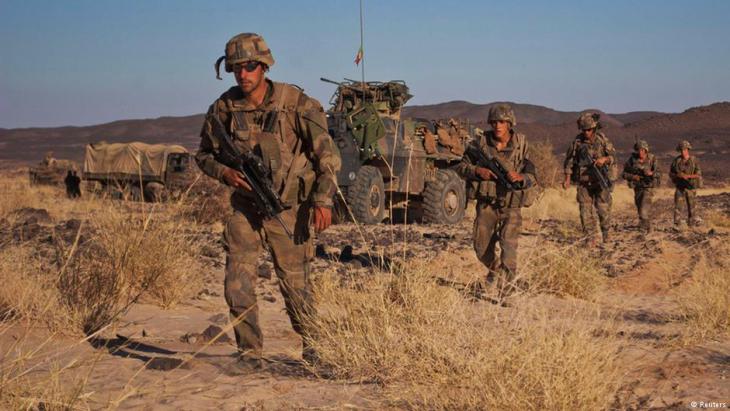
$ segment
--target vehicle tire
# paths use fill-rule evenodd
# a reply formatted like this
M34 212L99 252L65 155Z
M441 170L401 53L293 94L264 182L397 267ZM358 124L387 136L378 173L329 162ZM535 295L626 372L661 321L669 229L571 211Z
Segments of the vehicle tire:
M457 224L464 218L466 202L465 182L452 170L437 170L436 177L434 181L427 183L423 193L423 221L427 223L450 224Z
M348 187L347 194L347 202L357 223L366 224L378 224L384 219L385 211L385 193L383 179L381 173L376 167L370 166L362 166L358 171L353 184Z
M155 182L150 182L145 185L143 193L145 201L150 202L163 202L165 195L165 187L163 184Z

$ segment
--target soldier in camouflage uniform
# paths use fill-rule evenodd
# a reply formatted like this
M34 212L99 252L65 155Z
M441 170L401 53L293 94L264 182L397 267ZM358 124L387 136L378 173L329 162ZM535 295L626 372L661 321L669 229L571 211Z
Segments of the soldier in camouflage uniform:
M562 188L567 189L571 182L577 184L577 200L579 204L581 223L583 231L594 243L595 228L594 207L597 213L604 243L608 240L609 235L611 204L612 206L611 190L602 187L590 174L587 168L579 164L579 154L581 150L587 150L597 167L607 166L612 167L615 163L615 149L609 140L602 132L598 131L601 127L598 114L589 112L581 114L577 121L581 133L577 135L567 151L564 163L565 180Z
M676 149L681 154L673 160L670 169L670 177L676 188L674 198L674 223L676 228L681 229L685 226L687 222L691 225L697 225L701 221L695 210L695 205L696 189L701 188L702 182L702 175L698 159L690 154L691 144L685 140L679 143ZM687 220L683 216L683 203L686 203L687 215Z
M511 191L499 183L493 173L487 168L474 164L468 156L464 156L462 161L454 168L462 177L476 185L477 206L473 232L473 244L478 258L489 270L489 276L498 275L497 285L501 298L509 295L514 289L517 267L518 240L522 222L521 207L527 206L532 202L526 198L535 192L537 182L535 168L528 158L528 144L525 136L513 130L516 120L512 107L506 104L500 104L492 107L489 112L488 122L493 129L476 137L471 143L487 157L496 157L508 172L506 177L510 182L519 184L524 190ZM496 254L497 243L501 250L501 257Z
M653 199L653 189L659 185L660 174L657 165L656 157L649 152L649 146L647 142L643 140L638 140L634 146L634 152L630 157L625 164L622 177L626 180L630 188L633 188L635 203L639 216L640 228L643 232L647 233L651 232L651 207Z
M201 131L201 143L195 158L202 172L236 189L230 199L235 212L227 222L224 233L224 242L227 254L225 274L225 299L229 306L240 357L240 364L261 368L263 337L259 324L255 290L257 275L255 263L263 247L270 250L289 318L295 331L303 337L305 360L314 360L314 353L308 346L304 318L313 315L311 288L309 273L313 250L310 224L312 217L316 231L324 231L330 224L337 175L341 162L339 152L328 133L325 115L320 103L295 86L266 79L266 73L275 61L263 38L253 32L235 35L226 45L225 55L216 62L216 74L219 79L220 63L225 59L225 70L233 74L238 85L224 92L210 107ZM291 239L276 220L265 218L257 207L250 187L242 174L217 161L219 143L212 130L212 116L218 116L241 152L252 151L261 157L271 173L274 188L288 208L279 215L294 234Z

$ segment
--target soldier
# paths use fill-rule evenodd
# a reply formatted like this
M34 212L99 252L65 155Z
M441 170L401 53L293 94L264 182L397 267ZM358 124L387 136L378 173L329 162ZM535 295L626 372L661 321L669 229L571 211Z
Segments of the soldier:
M54 157L52 151L48 151L45 156L41 163L42 166L51 167L55 167L57 161Z
M224 243L227 255L225 273L225 299L229 306L240 357L238 365L246 369L262 368L263 337L259 324L255 290L257 274L255 262L263 247L270 250L289 318L294 329L303 338L303 358L307 361L316 361L316 355L309 345L305 319L313 315L309 265L314 252L309 227L312 215L315 230L320 233L331 224L333 198L336 188L336 176L341 164L339 152L328 133L325 115L320 103L295 86L270 80L265 76L274 61L270 50L262 37L253 33L242 33L231 38L226 45L224 54L215 64L218 79L221 62L225 61L225 70L233 74L237 84L222 94L210 107L201 131L201 143L195 158L198 165L204 173L235 189L230 201L235 211L227 222L224 233ZM279 216L294 233L291 238L276 220L265 218L257 207L251 189L243 174L217 161L219 142L213 131L213 116L217 116L242 152L252 151L261 157L271 173L274 188L288 207Z
M610 182L611 174L607 169L615 164L615 149L606 136L600 131L601 125L599 121L600 115L596 113L585 112L578 118L577 123L581 133L577 135L567 151L564 163L565 180L562 188L567 189L571 181L577 185L577 200L579 204L581 223L584 234L590 237L591 244L595 244L595 228L594 207L597 211L604 244L608 241L609 235L611 203L612 203ZM602 173L605 180L609 183L609 187L603 187L595 174L590 172L591 161ZM587 163L581 161L581 154L589 159Z
M692 147L688 141L684 140L678 144L676 150L681 153L673 161L670 168L670 177L676 188L674 198L674 223L676 229L683 229L688 222L691 225L698 225L702 220L696 215L695 206L696 189L701 188L702 182L702 176L698 159L694 156L690 155L689 151ZM687 220L683 219L682 204L686 202L687 212Z
M80 178L77 176L76 171L68 170L67 175L64 180L64 184L65 184L67 196L72 199L76 198L81 196L80 189Z
M514 291L517 272L517 258L518 240L522 222L521 207L530 205L531 201L530 195L535 193L537 179L534 165L529 161L527 152L528 144L525 136L512 130L516 123L515 113L508 104L499 104L491 107L487 120L492 129L476 137L471 143L471 149L483 153L485 157L497 159L507 172L505 177L509 182L520 186L520 190L514 191L499 183L496 175L482 164L466 155L455 169L464 178L478 184L475 190L477 202L473 234L473 243L477 256L490 272L487 277L498 276L497 287L500 298L506 297ZM501 250L501 255L497 256L496 251L497 243Z
M634 189L634 195L635 203L639 215L640 229L645 233L650 233L652 229L651 224L651 208L653 197L653 188L658 187L660 175L655 156L649 152L649 146L647 142L643 140L638 140L634 146L634 152L630 157L625 164L622 177L628 182L629 187Z

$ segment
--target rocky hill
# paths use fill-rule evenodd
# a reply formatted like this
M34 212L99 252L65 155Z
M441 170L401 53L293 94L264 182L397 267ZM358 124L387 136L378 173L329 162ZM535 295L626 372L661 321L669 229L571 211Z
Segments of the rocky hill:
M681 113L663 113L647 111L613 114L600 112L605 132L612 140L623 157L630 151L636 137L646 139L664 163L671 160L677 140L686 139L692 143L698 155L702 157L708 176L723 179L730 175L725 158L730 152L730 102L720 102L705 106L691 108ZM182 117L162 117L154 119L124 120L84 127L0 129L0 162L8 162L28 164L38 161L48 151L53 151L56 157L82 160L84 144L101 141L120 142L137 140L152 143L177 143L194 150L198 143L198 134L203 118L201 114ZM560 111L532 104L510 103L514 106L518 122L517 128L534 140L549 140L553 142L556 152L561 153L577 133L575 121L579 113ZM489 108L495 103L475 104L464 101L453 101L431 105L411 106L404 108L404 116L436 119L453 117L465 120L484 127Z

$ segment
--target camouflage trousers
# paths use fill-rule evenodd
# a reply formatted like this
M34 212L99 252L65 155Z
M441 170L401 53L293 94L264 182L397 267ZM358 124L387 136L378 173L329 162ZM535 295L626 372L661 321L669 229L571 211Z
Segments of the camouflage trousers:
M310 207L306 206L286 210L280 214L281 219L294 233L294 240L290 239L279 223L273 219L264 219L251 200L244 199L234 194L231 200L235 212L227 222L224 233L224 244L227 252L225 275L225 298L230 310L230 315L239 351L244 355L255 357L261 356L263 344L263 335L259 325L256 293L257 271L256 261L263 248L267 248L271 253L281 293L284 299L286 310L294 330L302 336L306 335L303 317L314 315L311 285L309 280L310 262L313 257L313 243L309 233Z
M641 229L648 232L652 230L651 223L651 209L653 201L653 188L642 188L638 187L634 189L634 200L637 210L639 218L639 224Z
M692 224L697 220L697 216L695 212L695 204L696 190L684 189L676 188L674 196L674 225L680 225L686 223ZM685 213L683 209L686 204L686 220L684 217Z
M604 189L597 185L589 185L579 184L577 187L577 199L579 207L581 223L584 234L592 236L595 235L596 229L594 211L594 207L598 216L600 228L604 238L607 238L610 225L610 215L612 203L612 199L610 190Z
M504 277L508 281L514 280L517 272L517 262L518 240L521 230L522 221L521 208L497 208L485 202L479 201L476 208L477 212L474 224L473 235L473 245L479 260L492 272ZM500 249L500 256L497 255L497 244Z

